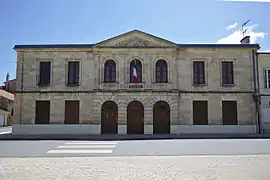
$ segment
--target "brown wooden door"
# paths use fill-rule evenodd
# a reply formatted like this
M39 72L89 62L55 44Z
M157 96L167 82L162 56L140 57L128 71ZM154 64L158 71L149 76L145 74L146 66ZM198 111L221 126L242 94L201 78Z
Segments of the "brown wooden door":
M112 101L107 101L102 105L101 112L101 133L104 134L117 134L118 132L118 107L116 103Z
M134 101L130 103L129 104L127 108L127 133L130 134L143 134L144 132L144 108L141 102L135 101Z
M65 124L79 124L79 112L80 102L76 100L67 100L69 101L65 101Z
M153 133L156 134L170 134L170 108L167 102L161 101L160 101L156 103L155 104L153 108Z
M207 125L208 123L208 102L206 101L193 101L193 125Z
M36 101L36 109L35 124L50 124L50 101Z
M222 111L223 125L236 125L238 124L237 111L237 101L222 101Z

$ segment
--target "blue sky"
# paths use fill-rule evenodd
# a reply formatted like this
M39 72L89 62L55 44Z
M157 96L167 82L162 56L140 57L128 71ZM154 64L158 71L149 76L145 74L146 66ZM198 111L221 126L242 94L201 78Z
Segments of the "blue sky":
M16 44L39 44L84 43L95 43L134 29L138 29L169 40L178 43L238 43L241 37L239 31L240 25L250 18L249 29L249 35L251 35L252 41L261 45L263 51L270 50L270 25L269 21L270 13L270 3L250 2L232 2L212 0L108 0L25 0L21 1L17 0L0 0L0 60L1 64L0 69L0 85L5 79L6 74L8 71L13 79L16 75L16 54L12 47Z

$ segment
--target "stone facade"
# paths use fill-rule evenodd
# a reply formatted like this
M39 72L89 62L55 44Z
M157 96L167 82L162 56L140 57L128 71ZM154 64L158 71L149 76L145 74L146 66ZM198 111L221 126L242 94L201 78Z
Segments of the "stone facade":
M270 115L270 89L269 85L268 88L265 83L266 83L267 80L265 76L265 71L269 71L270 72L270 52L268 53L258 53L258 63L259 81L260 93L261 103L260 107L261 113L261 117L262 129L265 131L270 131L270 119L269 121ZM267 84L270 84L270 80L269 78L269 83Z
M229 129L247 125L248 128L256 126L256 114L254 98L254 89L253 54L257 49L257 45L186 45L178 44L135 30L93 45L63 46L59 45L45 46L15 46L18 61L17 65L16 88L17 92L15 102L14 125L22 124L29 125L35 124L35 100L51 100L50 124L64 124L65 110L65 100L80 100L80 124L91 125L101 125L101 108L103 103L109 100L114 101L118 106L118 124L125 126L127 122L127 105L134 100L140 101L144 107L144 125L152 127L153 123L153 105L160 100L167 102L170 107L170 117L171 133L192 132L187 129L181 131L181 127L188 127L193 128L192 100L208 100L208 129L212 126ZM238 125L234 127L222 125L222 100L237 100L237 108ZM129 88L130 62L136 58L142 62L142 82L137 84L141 84L143 88ZM73 60L80 60L80 79L79 86L70 87L66 85L67 81L67 63ZM39 72L39 62L50 60L52 64L51 85L44 87L38 86ZM221 61L232 61L234 68L234 86L222 86ZM205 61L205 84L200 86L193 86L193 61ZM168 83L155 83L155 64L160 58L168 63ZM116 83L104 83L104 63L110 59L116 61ZM210 131L206 129L202 132Z

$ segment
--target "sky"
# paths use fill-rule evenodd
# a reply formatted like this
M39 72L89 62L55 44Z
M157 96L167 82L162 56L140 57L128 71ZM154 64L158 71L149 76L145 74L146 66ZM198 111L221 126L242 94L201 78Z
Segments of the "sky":
M269 21L270 13L270 0L267 2L262 2L263 0L196 0L43 0L25 0L21 1L15 0L0 0L0 84L5 81L6 73L9 72L11 78L16 78L16 53L13 49L14 45L23 44L56 44L95 43L132 30L137 29L177 43L221 43L231 44L240 43L242 36L240 32L242 24L251 18L251 20L247 25L247 35L251 35L251 43L258 43L261 47L261 51L270 51L270 25Z

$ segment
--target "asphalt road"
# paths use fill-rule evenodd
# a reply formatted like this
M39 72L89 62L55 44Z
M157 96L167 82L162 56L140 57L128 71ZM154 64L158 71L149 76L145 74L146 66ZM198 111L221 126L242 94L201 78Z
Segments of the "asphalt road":
M85 180L113 180L111 179L124 180L128 179L133 180L175 180L183 179L196 180L237 180L241 179L248 180L269 180L270 176L270 139L196 139L182 140L152 140L130 141L0 141L0 180L52 180L59 179L72 180L76 179Z
M113 156L179 156L210 155L270 155L270 139L189 139L183 140L148 140L126 141L0 141L0 157L70 157L74 157Z

